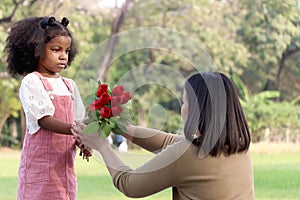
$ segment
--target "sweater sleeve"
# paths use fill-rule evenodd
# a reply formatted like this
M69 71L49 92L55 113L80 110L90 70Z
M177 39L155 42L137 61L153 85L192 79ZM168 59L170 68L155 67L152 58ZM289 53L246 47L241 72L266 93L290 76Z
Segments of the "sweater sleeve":
M165 133L165 132L153 129L137 126L137 127L134 133L132 142L137 145L151 152L157 153L158 152L165 148L169 145L174 143L175 142L179 141L184 140L184 136L180 135L177 135L169 133Z
M113 182L116 188L129 197L138 198L145 197L163 190L170 187L177 187L178 182L181 178L180 167L180 160L182 156L186 151L190 144L186 141L180 141L167 146L167 147L150 160L141 166L134 170L127 166L124 166L117 171L113 176Z

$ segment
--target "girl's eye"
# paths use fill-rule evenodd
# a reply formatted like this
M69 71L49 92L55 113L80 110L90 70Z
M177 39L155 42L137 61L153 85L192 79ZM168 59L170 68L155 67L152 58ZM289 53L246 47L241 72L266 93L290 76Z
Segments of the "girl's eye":
M58 52L58 49L52 49L53 52Z

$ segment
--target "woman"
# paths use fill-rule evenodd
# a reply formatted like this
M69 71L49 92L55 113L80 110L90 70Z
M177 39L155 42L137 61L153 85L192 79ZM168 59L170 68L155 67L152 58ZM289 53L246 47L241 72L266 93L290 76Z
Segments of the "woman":
M145 197L163 190L172 186L173 199L240 199L245 200L254 199L253 171L249 149L250 141L250 132L238 98L237 92L231 80L223 74L214 72L205 72L192 75L186 82L183 94L183 104L181 110L181 114L185 123L184 130L184 136L165 133L160 131L131 125L127 127L127 133L123 135L132 142L148 150L157 154L154 158L136 169L132 169L124 164L116 155L107 141L100 139L97 134L91 135L79 134L85 145L100 152L116 187L128 197Z

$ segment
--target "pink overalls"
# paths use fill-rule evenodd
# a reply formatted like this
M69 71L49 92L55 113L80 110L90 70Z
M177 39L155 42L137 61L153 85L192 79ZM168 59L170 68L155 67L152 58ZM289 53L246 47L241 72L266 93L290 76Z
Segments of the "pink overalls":
M76 147L74 138L70 135L64 135L48 131L40 128L35 134L31 135L26 132L21 157L18 181L18 200L52 200L56 199L63 200L76 200L77 184L77 180L74 167L74 162L76 154ZM39 76L55 107L54 117L66 123L73 123L74 119L73 108L73 101L72 96L59 96L51 94L52 87L45 77L37 73L35 74ZM71 94L72 90L70 84L67 80L63 79Z

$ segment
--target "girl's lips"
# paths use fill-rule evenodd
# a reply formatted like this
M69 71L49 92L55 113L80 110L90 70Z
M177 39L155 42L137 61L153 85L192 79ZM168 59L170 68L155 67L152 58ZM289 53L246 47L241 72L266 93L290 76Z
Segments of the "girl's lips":
M57 66L61 68L65 68L66 66L67 65L63 63L59 63Z

